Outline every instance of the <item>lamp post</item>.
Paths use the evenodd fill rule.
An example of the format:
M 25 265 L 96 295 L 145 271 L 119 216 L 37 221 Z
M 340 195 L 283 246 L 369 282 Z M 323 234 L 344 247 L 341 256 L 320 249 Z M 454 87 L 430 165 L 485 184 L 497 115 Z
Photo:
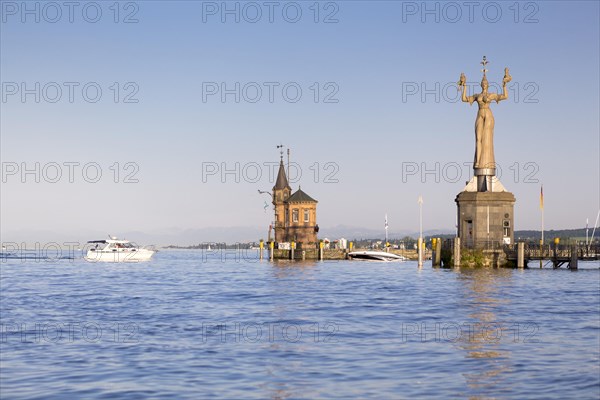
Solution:
M 274 229 L 274 222 L 271 222 L 271 225 L 269 226 L 268 235 L 268 242 L 271 242 L 271 230 L 272 226 Z M 268 194 L 271 198 L 272 200 L 273 196 L 272 193 L 267 191 L 263 191 L 259 189 L 258 188 L 258 193 L 261 194 Z
M 419 209 L 419 229 L 418 250 L 418 267 L 422 267 L 423 263 L 423 243 L 422 222 L 422 211 L 423 199 L 421 194 L 418 199 Z

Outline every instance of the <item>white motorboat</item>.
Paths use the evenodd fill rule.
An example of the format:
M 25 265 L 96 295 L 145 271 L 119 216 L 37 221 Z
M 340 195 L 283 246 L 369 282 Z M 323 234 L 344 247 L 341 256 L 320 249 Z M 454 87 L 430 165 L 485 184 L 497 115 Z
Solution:
M 364 250 L 366 251 L 355 251 L 348 253 L 348 258 L 352 260 L 367 261 L 392 262 L 397 262 L 406 261 L 409 259 L 404 256 L 382 251 Z M 386 247 L 388 244 L 388 221 L 387 214 L 385 214 L 385 239 Z
M 140 247 L 127 240 L 122 240 L 111 236 L 109 240 L 102 240 L 88 241 L 88 243 L 94 246 L 88 250 L 85 257 L 86 261 L 95 262 L 137 262 L 150 260 L 156 251 L 148 248 Z
M 402 261 L 406 261 L 409 259 L 401 255 L 398 255 L 391 253 L 379 251 L 368 251 L 356 251 L 348 253 L 348 257 L 352 260 L 369 261 L 395 262 Z

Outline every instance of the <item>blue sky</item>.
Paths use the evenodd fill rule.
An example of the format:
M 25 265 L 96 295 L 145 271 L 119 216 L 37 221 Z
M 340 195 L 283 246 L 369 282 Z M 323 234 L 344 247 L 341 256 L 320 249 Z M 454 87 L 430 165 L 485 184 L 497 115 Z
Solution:
M 387 212 L 391 230 L 418 230 L 418 195 L 424 196 L 424 228 L 453 229 L 455 221 L 455 197 L 469 178 L 470 168 L 464 165 L 457 176 L 456 166 L 473 161 L 475 107 L 457 101 L 455 83 L 463 71 L 474 89 L 481 78 L 481 57 L 487 55 L 490 83 L 500 83 L 506 66 L 512 74 L 508 100 L 491 106 L 496 120 L 495 149 L 505 187 L 516 195 L 516 229 L 539 229 L 539 190 L 544 184 L 546 228 L 571 228 L 593 223 L 600 205 L 599 194 L 599 3 L 595 1 L 569 2 L 476 2 L 471 22 L 464 2 L 428 2 L 429 15 L 423 11 L 424 2 L 364 1 L 319 2 L 315 24 L 315 2 L 274 2 L 273 23 L 263 2 L 227 2 L 226 7 L 240 9 L 239 23 L 231 13 L 221 22 L 223 2 L 165 1 L 120 2 L 116 24 L 114 2 L 77 3 L 71 23 L 65 6 L 59 19 L 48 2 L 26 2 L 32 11 L 39 7 L 39 23 L 33 14 L 24 14 L 23 3 L 2 1 L 0 64 L 2 87 L 1 120 L 1 153 L 3 168 L 1 203 L 3 241 L 14 231 L 62 231 L 66 232 L 189 229 L 223 226 L 263 226 L 271 220 L 256 189 L 271 190 L 266 163 L 278 161 L 277 143 L 287 145 L 303 173 L 298 185 L 319 201 L 318 216 L 321 227 L 344 225 L 380 228 Z M 240 102 L 234 96 L 207 95 L 207 88 L 233 87 L 240 83 Z M 98 102 L 87 101 L 80 89 L 89 82 L 103 90 Z M 103 172 L 96 184 L 80 169 L 91 162 Z M 22 167 L 33 168 L 40 162 L 40 171 L 21 177 Z M 51 174 L 57 163 L 63 176 L 52 184 Z M 77 163 L 71 183 L 64 163 Z M 263 14 L 256 23 L 249 22 L 257 5 Z M 69 101 L 66 82 L 74 82 L 73 102 Z M 221 176 L 222 166 L 234 171 L 238 162 L 240 171 Z M 202 175 L 216 164 L 220 168 L 216 175 Z M 297 102 L 290 102 L 298 86 L 303 91 Z M 21 98 L 21 84 L 35 92 Z M 262 89 L 262 97 L 254 103 L 256 85 Z M 97 7 L 103 12 L 96 23 L 85 21 L 94 19 Z M 129 172 L 138 183 L 123 183 Z M 302 12 L 297 23 L 290 22 L 299 8 Z M 62 96 L 56 100 L 55 84 L 62 88 Z M 272 103 L 268 98 L 268 85 L 274 88 Z M 38 104 L 35 100 L 36 82 L 40 84 Z M 261 166 L 261 177 L 255 180 L 256 165 Z M 414 176 L 405 173 L 416 166 L 420 169 Z M 128 94 L 138 103 L 123 102 Z M 139 22 L 123 23 L 128 15 Z M 288 84 L 288 101 L 281 89 Z M 434 171 L 421 177 L 421 168 Z

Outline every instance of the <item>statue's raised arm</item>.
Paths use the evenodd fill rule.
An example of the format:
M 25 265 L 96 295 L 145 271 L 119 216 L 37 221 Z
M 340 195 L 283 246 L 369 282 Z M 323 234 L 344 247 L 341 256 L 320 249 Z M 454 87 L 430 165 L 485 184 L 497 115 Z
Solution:
M 509 73 L 509 69 L 505 68 L 504 70 L 505 74 L 503 80 L 503 93 L 498 95 L 496 101 L 497 103 L 503 100 L 509 99 L 508 98 L 507 83 L 511 81 L 513 79 L 512 78 Z
M 467 96 L 466 91 L 466 77 L 464 73 L 461 73 L 461 75 L 458 84 L 459 88 L 462 87 L 462 101 L 464 102 L 468 102 L 471 104 L 475 101 L 474 96 Z

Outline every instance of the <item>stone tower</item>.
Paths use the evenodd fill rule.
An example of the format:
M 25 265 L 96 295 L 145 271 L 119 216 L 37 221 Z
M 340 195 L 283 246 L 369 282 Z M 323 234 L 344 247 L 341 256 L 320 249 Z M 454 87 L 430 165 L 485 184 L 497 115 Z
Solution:
M 300 189 L 292 194 L 291 189 L 288 182 L 282 157 L 280 161 L 279 169 L 276 181 L 273 190 L 273 203 L 275 211 L 274 220 L 275 242 L 279 243 L 295 241 L 298 249 L 316 247 L 318 230 L 316 210 L 318 202 Z

